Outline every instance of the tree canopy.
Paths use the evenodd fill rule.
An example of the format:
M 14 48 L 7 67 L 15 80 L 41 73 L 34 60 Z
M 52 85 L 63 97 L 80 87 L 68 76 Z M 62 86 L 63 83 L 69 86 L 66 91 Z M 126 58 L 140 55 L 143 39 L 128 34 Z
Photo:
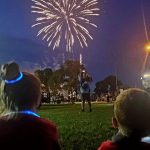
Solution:
M 75 89 L 75 91 L 78 87 L 78 75 L 82 66 L 81 66 L 79 61 L 77 61 L 67 60 L 59 69 L 51 71 L 53 70 L 49 68 L 47 68 L 43 70 L 37 70 L 34 72 L 35 74 L 47 88 L 49 88 L 53 90 L 56 90 L 62 88 L 62 85 L 64 89 Z M 68 84 L 65 84 L 66 83 Z
M 110 91 L 113 92 L 115 92 L 116 91 L 118 87 L 122 86 L 123 84 L 121 81 L 116 78 L 116 76 L 112 75 L 109 76 L 104 79 L 105 80 L 100 81 L 99 80 L 96 84 L 95 92 L 99 95 L 102 93 L 106 93 Z

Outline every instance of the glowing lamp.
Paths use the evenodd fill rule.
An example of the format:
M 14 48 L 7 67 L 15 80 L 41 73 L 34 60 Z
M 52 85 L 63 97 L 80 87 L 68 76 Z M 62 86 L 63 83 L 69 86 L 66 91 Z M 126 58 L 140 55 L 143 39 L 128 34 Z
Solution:
M 150 44 L 147 44 L 145 47 L 146 52 L 150 53 Z
M 150 76 L 150 74 L 144 74 L 143 77 L 145 78 L 149 78 Z
M 150 87 L 150 72 L 147 72 L 146 74 L 145 72 L 141 78 L 142 84 L 145 89 L 149 89 Z

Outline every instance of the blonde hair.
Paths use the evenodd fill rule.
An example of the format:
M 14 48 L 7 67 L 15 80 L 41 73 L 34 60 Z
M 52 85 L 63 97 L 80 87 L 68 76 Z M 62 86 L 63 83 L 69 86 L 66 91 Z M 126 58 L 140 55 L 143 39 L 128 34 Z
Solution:
M 150 112 L 150 95 L 146 91 L 139 89 L 135 88 L 131 88 L 131 89 L 126 90 L 123 92 L 118 96 L 114 105 L 114 113 L 119 125 L 119 127 L 123 134 L 127 136 L 133 135 L 144 136 L 148 131 L 150 127 L 149 128 Z

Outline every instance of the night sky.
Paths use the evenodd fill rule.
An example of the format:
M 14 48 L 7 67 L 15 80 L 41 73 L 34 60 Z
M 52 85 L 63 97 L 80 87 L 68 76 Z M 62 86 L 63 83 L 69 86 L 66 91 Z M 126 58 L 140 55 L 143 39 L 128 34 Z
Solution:
M 75 59 L 78 59 L 79 53 L 83 53 L 83 61 L 89 71 L 93 77 L 94 81 L 102 80 L 109 75 L 113 74 L 117 74 L 118 78 L 122 80 L 125 84 L 133 86 L 139 85 L 139 81 L 141 74 L 142 65 L 145 57 L 144 46 L 146 42 L 141 10 L 141 0 L 99 0 L 100 16 L 95 18 L 93 21 L 98 25 L 97 29 L 91 29 L 94 40 L 89 42 L 89 47 L 82 49 L 78 47 L 74 50 Z M 46 42 L 42 41 L 40 37 L 36 38 L 37 28 L 31 28 L 31 26 L 34 22 L 35 16 L 31 12 L 31 0 L 1 0 L 0 3 L 0 63 L 4 63 L 11 60 L 14 60 L 20 63 L 23 69 L 30 71 L 37 68 L 42 67 L 50 67 L 57 68 L 59 64 L 63 61 L 62 57 L 64 52 L 66 59 L 70 57 L 65 52 L 65 47 L 62 46 L 54 51 L 53 52 L 52 48 L 48 48 Z M 150 34 L 150 0 L 143 0 L 143 4 L 145 13 L 146 20 L 149 32 Z

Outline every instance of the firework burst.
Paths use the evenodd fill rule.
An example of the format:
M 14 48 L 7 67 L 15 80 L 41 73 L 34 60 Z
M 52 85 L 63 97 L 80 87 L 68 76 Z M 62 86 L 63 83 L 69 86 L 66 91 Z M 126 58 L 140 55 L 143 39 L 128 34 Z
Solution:
M 33 4 L 33 6 L 31 6 L 32 12 L 36 14 L 37 15 L 36 19 L 36 23 L 31 27 L 40 26 L 40 30 L 38 32 L 37 36 L 42 35 L 42 39 L 47 41 L 49 46 L 53 45 L 53 50 L 58 47 L 60 46 L 60 42 L 64 39 L 66 42 L 66 51 L 71 52 L 73 51 L 73 47 L 76 41 L 78 41 L 79 42 L 81 47 L 88 46 L 87 41 L 87 39 L 93 39 L 93 38 L 87 28 L 87 26 L 90 26 L 97 27 L 97 25 L 91 22 L 91 16 L 97 16 L 99 15 L 98 10 L 99 12 L 99 8 L 95 7 L 98 2 L 97 0 L 32 0 Z

